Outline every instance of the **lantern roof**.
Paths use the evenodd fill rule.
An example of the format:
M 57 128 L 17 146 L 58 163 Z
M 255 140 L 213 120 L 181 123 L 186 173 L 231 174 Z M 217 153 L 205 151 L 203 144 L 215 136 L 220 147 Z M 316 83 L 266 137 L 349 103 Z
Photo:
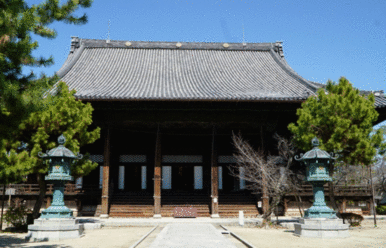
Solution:
M 313 159 L 336 159 L 340 156 L 338 154 L 335 158 L 333 155 L 333 153 L 329 153 L 323 150 L 322 150 L 318 147 L 319 145 L 319 140 L 315 137 L 314 137 L 311 142 L 313 146 L 313 149 L 309 151 L 308 151 L 303 155 L 304 154 L 300 154 L 300 158 L 297 156 L 295 156 L 295 160 L 299 161 Z
M 44 154 L 40 152 L 39 151 L 39 156 L 43 158 L 47 158 L 58 157 L 64 158 L 64 157 L 76 159 L 81 159 L 83 156 L 79 154 L 77 155 L 76 155 L 70 150 L 65 147 L 64 144 L 66 140 L 63 134 L 59 136 L 58 140 L 59 146 L 48 151 Z

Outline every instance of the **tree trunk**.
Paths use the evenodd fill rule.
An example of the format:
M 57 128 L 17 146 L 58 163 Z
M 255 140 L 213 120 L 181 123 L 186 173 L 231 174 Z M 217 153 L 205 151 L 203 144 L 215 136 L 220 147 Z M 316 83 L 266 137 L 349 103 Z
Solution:
M 44 180 L 45 174 L 43 174 L 39 173 L 38 175 L 37 173 L 37 178 L 39 185 L 39 190 L 40 188 L 39 195 L 36 202 L 35 203 L 32 215 L 33 217 L 33 219 L 35 219 L 39 218 L 39 214 L 45 198 L 47 187 L 47 185 L 45 179 Z
M 2 231 L 3 223 L 3 214 L 4 206 L 5 196 L 6 186 L 7 185 L 3 184 L 3 189 L 2 200 L 1 215 L 0 229 L 0 233 Z
M 302 209 L 301 202 L 302 204 L 301 196 L 297 195 L 295 195 L 295 198 L 297 202 L 298 208 L 302 219 L 304 216 L 304 210 Z
M 267 207 L 267 211 L 263 214 L 262 219 L 263 217 L 262 227 L 268 228 L 268 226 L 271 221 L 271 214 L 272 214 L 274 210 L 280 202 L 281 198 L 281 196 L 276 196 L 272 198 L 272 202 L 270 203 L 268 209 Z

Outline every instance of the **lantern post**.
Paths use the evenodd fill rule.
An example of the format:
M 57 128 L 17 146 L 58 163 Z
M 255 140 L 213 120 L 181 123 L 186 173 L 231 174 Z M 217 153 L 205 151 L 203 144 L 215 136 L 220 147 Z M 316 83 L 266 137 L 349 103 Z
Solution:
M 51 150 L 46 152 L 46 154 L 39 152 L 38 156 L 49 161 L 49 170 L 48 174 L 45 178 L 45 180 L 54 184 L 53 200 L 50 207 L 42 211 L 40 218 L 35 220 L 33 225 L 29 225 L 28 228 L 29 232 L 26 238 L 29 241 L 38 241 L 59 240 L 73 238 L 79 238 L 83 232 L 83 224 L 79 224 L 77 220 L 73 216 L 72 210 L 65 206 L 64 199 L 64 188 L 66 183 L 73 180 L 71 173 L 71 164 L 77 159 L 84 157 L 80 154 L 76 155 L 64 146 L 66 140 L 63 134 L 58 137 L 59 146 Z
M 335 211 L 327 206 L 325 201 L 324 184 L 333 180 L 329 175 L 329 165 L 340 156 L 339 155 L 335 156 L 331 152 L 330 154 L 323 150 L 319 149 L 319 141 L 315 136 L 312 140 L 313 149 L 304 154 L 300 154 L 300 159 L 296 154 L 295 160 L 303 162 L 306 167 L 306 181 L 312 184 L 313 188 L 313 195 L 314 201 L 312 207 L 306 210 L 304 217 L 300 219 L 300 223 L 295 225 L 295 230 L 294 234 L 298 236 L 308 237 L 331 238 L 349 237 L 348 228 L 349 224 L 343 224 L 343 220 L 337 218 Z

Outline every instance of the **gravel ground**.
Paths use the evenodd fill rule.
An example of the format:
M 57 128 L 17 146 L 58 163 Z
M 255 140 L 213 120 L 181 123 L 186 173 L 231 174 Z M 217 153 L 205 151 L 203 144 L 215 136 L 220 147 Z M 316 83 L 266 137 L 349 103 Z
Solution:
M 363 220 L 361 228 L 356 228 L 350 231 L 350 238 L 332 239 L 321 239 L 297 237 L 293 235 L 293 229 L 272 229 L 248 228 L 225 226 L 228 230 L 233 232 L 255 246 L 261 248 L 269 247 L 270 248 L 283 247 L 292 248 L 290 247 L 325 248 L 351 248 L 374 247 L 378 248 L 382 247 L 386 247 L 386 220 L 377 220 L 378 227 L 374 228 L 373 221 L 367 220 Z
M 25 233 L 16 234 L 4 233 L 0 233 L 0 247 L 16 247 L 20 248 L 24 247 L 47 248 L 100 248 L 109 247 L 107 248 L 119 247 L 129 247 L 134 244 L 144 235 L 154 227 L 133 227 L 111 228 L 105 228 L 92 230 L 86 230 L 85 236 L 78 239 L 71 239 L 59 241 L 29 243 L 24 241 Z

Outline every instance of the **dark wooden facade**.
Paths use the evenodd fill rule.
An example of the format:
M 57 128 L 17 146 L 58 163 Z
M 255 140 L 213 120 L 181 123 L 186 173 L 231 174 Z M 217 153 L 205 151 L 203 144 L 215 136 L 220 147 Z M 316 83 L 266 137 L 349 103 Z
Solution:
M 87 147 L 82 148 L 82 152 L 89 152 L 93 154 L 104 154 L 103 171 L 103 184 L 101 206 L 101 214 L 114 216 L 141 216 L 138 212 L 130 214 L 130 209 L 121 205 L 131 206 L 131 201 L 149 206 L 142 211 L 151 211 L 155 217 L 164 216 L 170 216 L 173 206 L 195 206 L 200 209 L 199 216 L 227 216 L 232 212 L 234 217 L 240 210 L 244 210 L 252 216 L 258 214 L 257 202 L 261 200 L 261 195 L 254 195 L 246 189 L 240 188 L 240 180 L 230 175 L 228 166 L 235 162 L 229 159 L 235 151 L 231 139 L 232 133 L 240 133 L 256 148 L 261 147 L 264 139 L 266 149 L 274 150 L 272 136 L 275 131 L 287 135 L 284 123 L 296 109 L 296 104 L 276 107 L 277 103 L 261 103 L 261 109 L 256 108 L 256 104 L 244 103 L 187 103 L 176 106 L 161 102 L 156 102 L 127 107 L 121 102 L 92 102 L 94 109 L 94 124 L 102 127 L 103 142 L 99 141 Z M 162 189 L 162 172 L 167 166 L 171 166 L 171 189 Z M 86 188 L 93 184 L 98 187 L 99 179 L 93 171 L 89 176 L 84 177 L 83 184 Z M 127 162 L 119 158 L 125 155 L 146 157 L 145 161 Z M 119 187 L 120 166 L 125 168 L 124 187 Z M 146 185 L 144 190 L 142 183 L 141 172 L 142 166 L 146 167 Z M 153 119 L 148 121 L 149 115 L 143 115 L 139 109 L 151 109 Z M 195 169 L 202 170 L 202 179 L 195 178 Z M 195 180 L 202 181 L 202 188 L 195 190 Z M 221 175 L 221 186 L 219 189 L 219 166 Z M 185 157 L 190 158 L 194 161 L 183 161 Z M 143 212 L 142 216 L 150 216 Z M 121 114 L 119 109 L 125 109 Z M 267 113 L 271 107 L 271 114 Z M 169 157 L 169 162 L 164 161 Z M 172 161 L 173 157 L 178 161 Z

